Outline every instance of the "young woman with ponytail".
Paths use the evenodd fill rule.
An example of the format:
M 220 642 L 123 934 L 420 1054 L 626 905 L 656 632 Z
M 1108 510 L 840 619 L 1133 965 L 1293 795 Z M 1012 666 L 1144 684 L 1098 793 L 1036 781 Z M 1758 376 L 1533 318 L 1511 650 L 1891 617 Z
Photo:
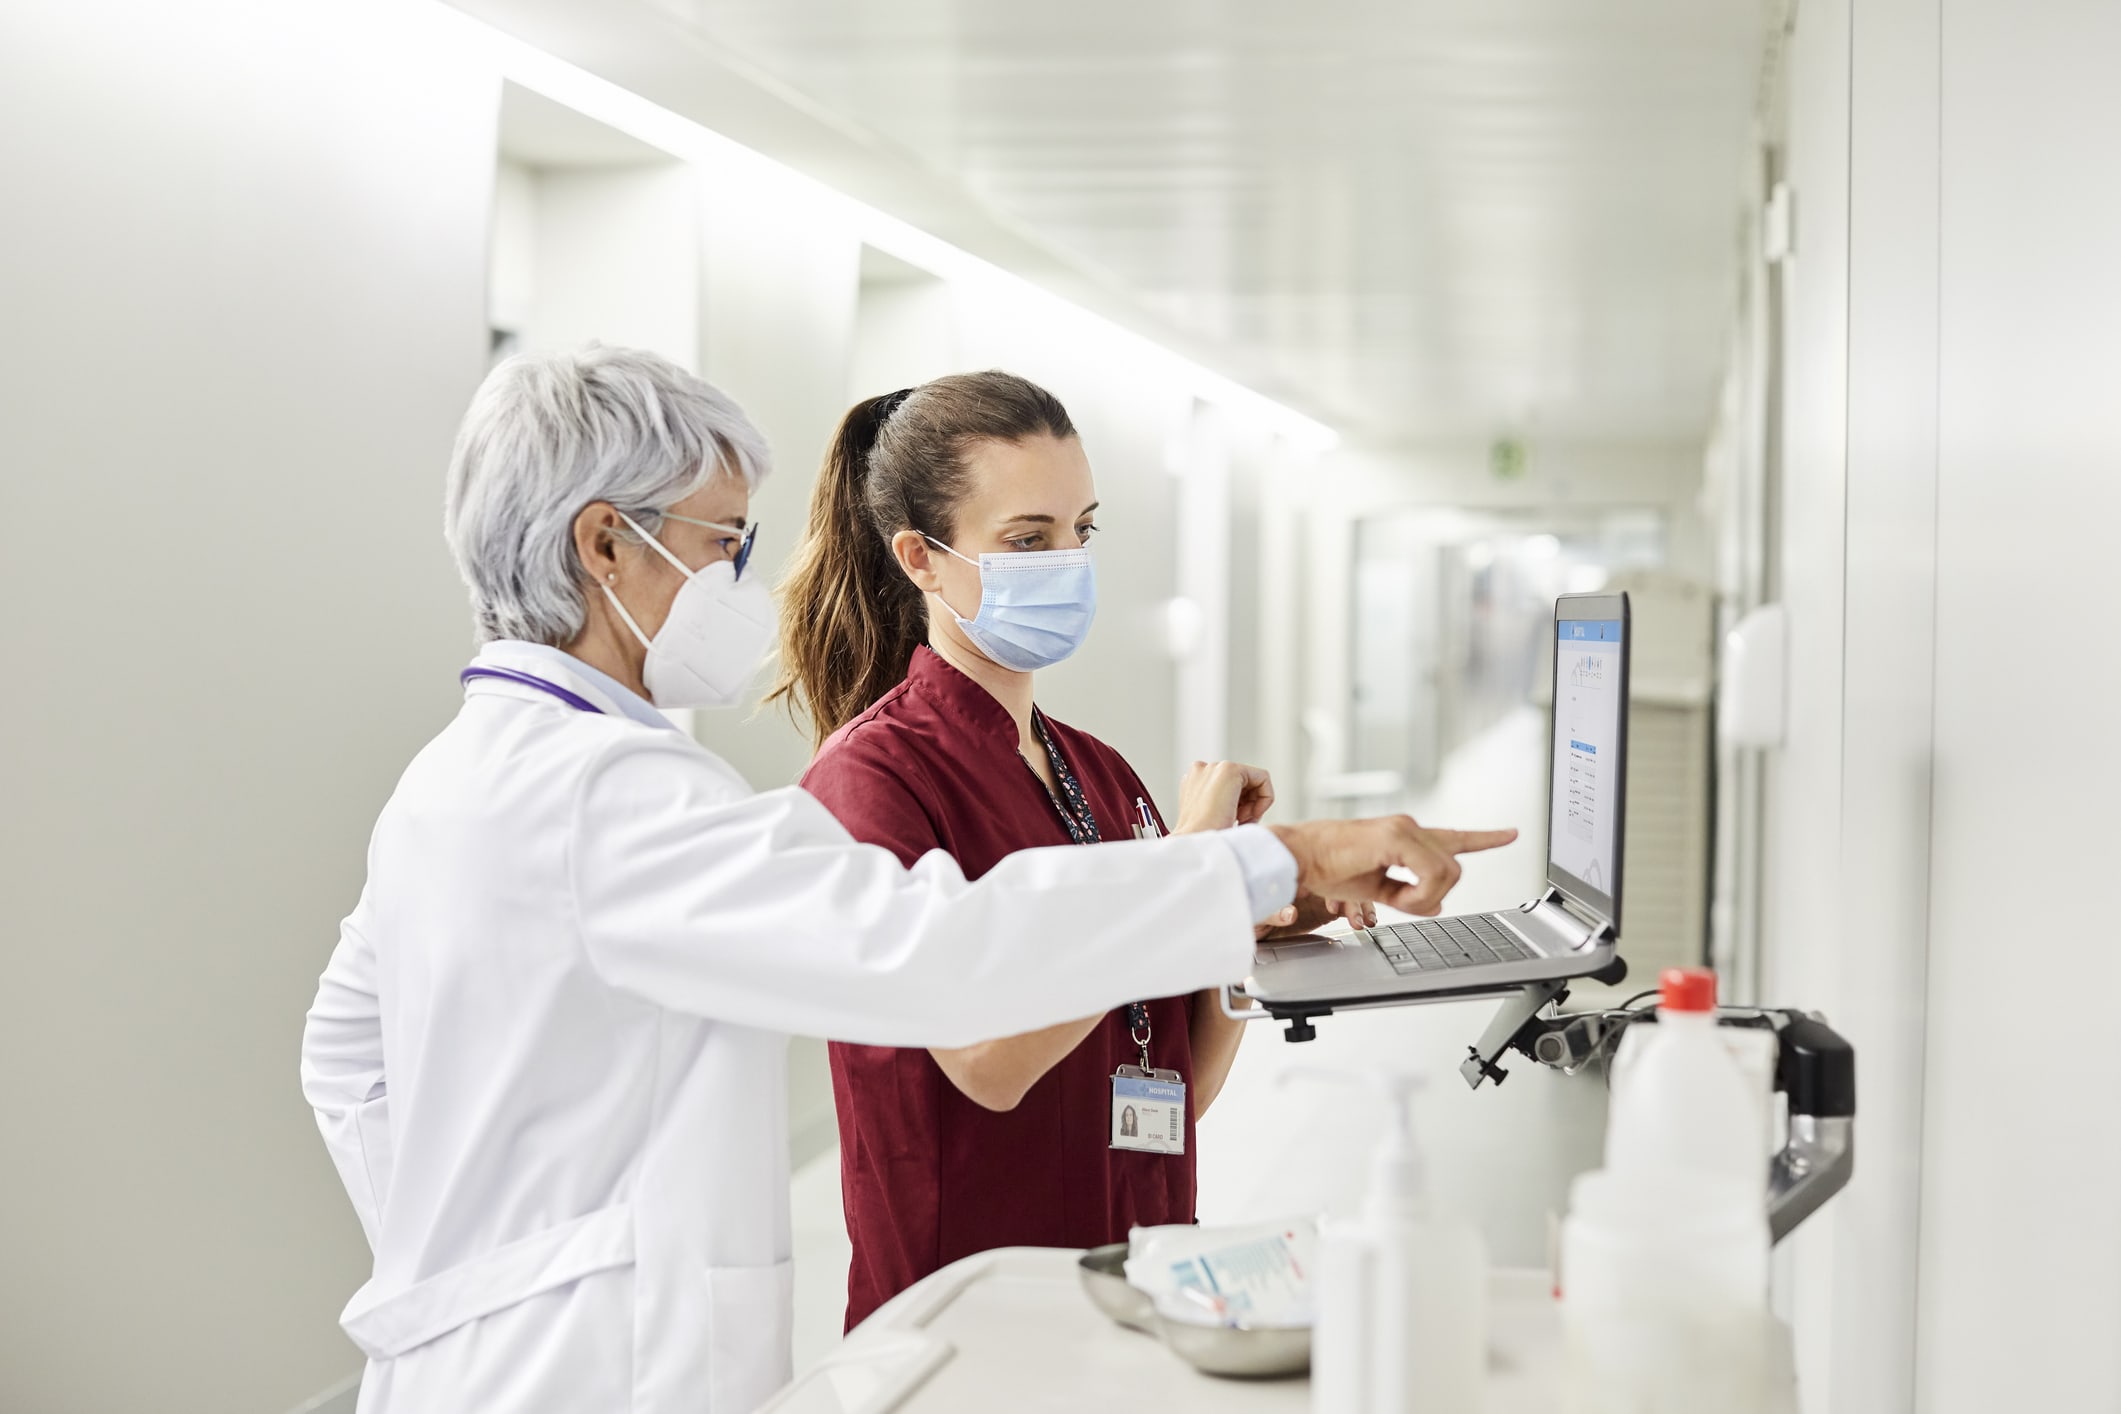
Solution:
M 1120 839 L 1165 825 L 1151 791 L 1113 748 L 1035 708 L 1034 671 L 1069 656 L 1089 629 L 1096 601 L 1089 550 L 1097 501 L 1090 465 L 1065 408 L 1045 389 L 1001 371 L 955 375 L 858 404 L 844 417 L 814 492 L 805 540 L 783 593 L 781 676 L 772 695 L 809 720 L 821 749 L 802 782 L 859 839 L 892 849 L 906 865 L 941 848 L 972 878 L 1021 848 Z M 847 1327 L 923 1276 L 971 1252 L 1010 1245 L 1083 1247 L 1125 1239 L 1130 1226 L 1194 1220 L 1194 1127 L 1224 1082 L 1242 1031 L 1207 994 L 1160 998 L 1039 1031 L 962 1049 L 907 1050 L 836 1043 L 830 1048 L 842 1145 L 843 1194 L 853 1247 Z M 1180 790 L 1179 832 L 1255 820 L 1273 799 L 1266 773 L 1230 763 L 1196 764 Z M 1144 1067 L 1178 1074 L 1186 1089 L 1155 1134 L 1120 1122 L 1114 1079 L 1121 1066 Z M 1332 906 L 1307 899 L 1305 924 L 1324 922 Z

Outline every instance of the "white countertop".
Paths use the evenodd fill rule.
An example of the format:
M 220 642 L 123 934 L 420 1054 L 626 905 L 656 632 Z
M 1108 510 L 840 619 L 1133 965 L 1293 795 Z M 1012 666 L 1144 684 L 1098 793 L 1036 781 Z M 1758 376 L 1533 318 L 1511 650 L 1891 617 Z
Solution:
M 936 1272 L 880 1309 L 820 1365 L 783 1391 L 761 1414 L 987 1414 L 1003 1407 L 1015 1414 L 1072 1413 L 1120 1399 L 1151 1414 L 1212 1411 L 1216 1414 L 1295 1414 L 1310 1407 L 1308 1379 L 1232 1380 L 1200 1374 L 1152 1337 L 1118 1327 L 1093 1306 L 1079 1285 L 1074 1250 L 1011 1248 L 975 1255 Z M 1560 1318 L 1544 1272 L 1499 1269 L 1492 1278 L 1490 1315 L 1491 1373 L 1485 1414 L 1550 1414 L 1559 1406 Z M 1784 1409 L 1795 1410 L 1785 1334 L 1782 1343 Z

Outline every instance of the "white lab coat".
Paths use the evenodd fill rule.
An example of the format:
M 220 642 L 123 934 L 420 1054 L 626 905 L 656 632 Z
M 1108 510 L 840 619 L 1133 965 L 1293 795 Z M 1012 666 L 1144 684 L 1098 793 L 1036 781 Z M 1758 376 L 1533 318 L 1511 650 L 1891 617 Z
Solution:
M 474 679 L 460 714 L 408 767 L 371 837 L 367 883 L 323 975 L 303 1039 L 303 1086 L 376 1257 L 341 1321 L 369 1360 L 359 1406 L 363 1414 L 676 1414 L 746 1414 L 788 1379 L 791 1285 L 784 1057 L 789 1032 L 892 1045 L 955 1046 L 1239 978 L 1250 964 L 1251 922 L 1237 856 L 1212 835 L 1023 852 L 971 885 L 941 852 L 905 871 L 886 850 L 858 845 L 814 799 L 796 788 L 754 794 L 733 769 L 683 735 L 630 721 L 595 683 L 519 646 L 491 644 L 480 661 L 542 676 L 607 709 L 592 715 L 520 684 Z

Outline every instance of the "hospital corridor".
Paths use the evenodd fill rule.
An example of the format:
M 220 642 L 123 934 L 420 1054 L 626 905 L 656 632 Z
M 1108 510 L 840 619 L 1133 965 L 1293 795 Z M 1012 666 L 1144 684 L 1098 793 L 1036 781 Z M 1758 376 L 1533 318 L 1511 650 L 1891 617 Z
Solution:
M 2106 645 L 2121 587 L 2121 0 L 122 0 L 0 0 L 0 508 L 8 528 L 0 924 L 0 1414 L 1501 1414 L 2121 1414 L 2121 1051 L 2106 1041 L 2121 952 L 2103 886 L 2121 850 L 2121 656 Z

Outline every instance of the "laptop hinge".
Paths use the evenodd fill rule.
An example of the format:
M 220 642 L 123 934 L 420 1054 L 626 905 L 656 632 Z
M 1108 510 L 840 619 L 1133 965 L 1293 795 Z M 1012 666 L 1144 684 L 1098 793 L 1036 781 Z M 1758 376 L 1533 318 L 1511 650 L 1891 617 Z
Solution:
M 1613 931 L 1611 923 L 1570 900 L 1557 888 L 1550 883 L 1532 908 L 1555 907 L 1587 930 L 1577 947 L 1588 946 L 1604 936 L 1611 935 Z

